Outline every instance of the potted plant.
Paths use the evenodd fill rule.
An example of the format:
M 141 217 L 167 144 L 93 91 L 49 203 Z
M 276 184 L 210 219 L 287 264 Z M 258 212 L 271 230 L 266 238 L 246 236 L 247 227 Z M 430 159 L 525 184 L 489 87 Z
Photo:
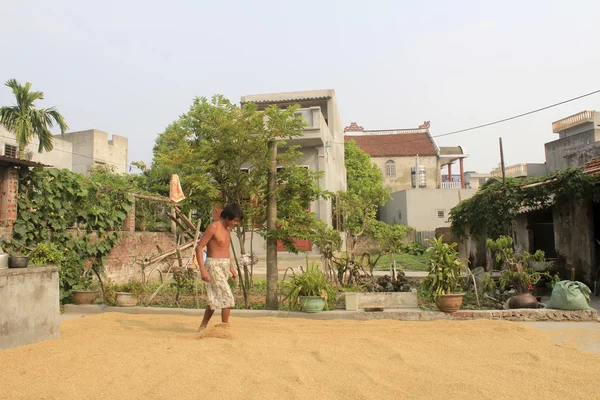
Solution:
M 538 300 L 533 294 L 535 288 L 542 278 L 553 286 L 553 283 L 559 280 L 557 274 L 553 275 L 549 272 L 540 272 L 535 270 L 534 265 L 541 263 L 545 263 L 545 255 L 543 251 L 539 250 L 532 254 L 525 252 L 515 252 L 513 246 L 513 241 L 511 237 L 506 236 L 502 236 L 495 241 L 490 239 L 486 241 L 487 246 L 491 249 L 497 264 L 501 266 L 500 285 L 504 292 L 514 291 L 515 295 L 509 299 L 508 304 L 509 308 L 539 308 Z
M 98 295 L 99 293 L 98 283 L 95 281 L 89 273 L 89 271 L 84 271 L 84 272 L 80 279 L 80 282 L 73 286 L 73 300 L 76 305 L 91 305 Z
M 131 280 L 124 284 L 118 285 L 114 288 L 115 294 L 115 301 L 118 306 L 123 307 L 133 307 L 137 305 L 140 298 L 145 292 L 145 288 L 139 281 Z
M 61 267 L 66 257 L 66 253 L 59 248 L 57 244 L 50 242 L 44 242 L 38 244 L 35 250 L 30 253 L 30 261 L 32 265 L 39 266 L 46 266 L 51 265 Z
M 8 266 L 10 268 L 27 268 L 29 261 L 29 257 L 30 253 L 23 253 L 23 247 L 19 247 L 21 248 L 17 248 L 9 253 Z
M 14 239 L 8 242 L 2 242 L 2 246 L 6 248 L 6 252 L 8 255 L 8 268 L 27 268 L 29 261 L 30 253 L 35 250 L 27 247 L 23 244 L 18 242 L 14 240 Z
M 458 253 L 455 248 L 457 244 L 455 242 L 451 245 L 444 243 L 441 235 L 439 238 L 430 240 L 431 246 L 426 250 L 430 255 L 429 263 L 430 263 L 429 275 L 424 279 L 423 284 L 426 290 L 433 294 L 436 305 L 441 312 L 452 313 L 461 309 L 464 293 L 458 292 L 460 288 L 460 273 L 465 267 L 464 263 L 460 260 Z
M 293 274 L 291 282 L 289 283 L 290 291 L 284 300 L 289 302 L 291 310 L 299 308 L 304 312 L 313 313 L 319 312 L 326 308 L 328 299 L 335 298 L 335 291 L 324 272 L 320 270 L 318 262 L 314 262 L 312 266 L 308 266 L 307 260 L 307 268 L 299 274 L 291 273 Z

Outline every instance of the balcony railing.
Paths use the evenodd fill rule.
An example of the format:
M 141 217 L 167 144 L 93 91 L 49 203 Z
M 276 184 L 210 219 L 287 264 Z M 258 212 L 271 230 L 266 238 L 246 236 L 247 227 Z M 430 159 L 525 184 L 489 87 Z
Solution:
M 521 163 L 505 167 L 505 176 L 515 178 L 520 177 L 528 177 L 527 167 L 527 163 Z M 493 177 L 502 177 L 502 172 L 501 168 L 497 168 L 490 172 Z
M 461 189 L 461 182 L 441 182 L 441 189 Z
M 594 111 L 584 111 L 552 123 L 552 128 L 554 133 L 558 133 L 572 127 L 585 123 L 594 121 L 595 113 Z

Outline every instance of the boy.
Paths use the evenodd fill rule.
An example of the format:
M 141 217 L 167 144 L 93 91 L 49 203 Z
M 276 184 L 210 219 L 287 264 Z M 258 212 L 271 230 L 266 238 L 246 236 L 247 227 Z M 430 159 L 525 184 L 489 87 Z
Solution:
M 195 250 L 201 274 L 202 280 L 206 282 L 208 303 L 199 331 L 205 330 L 216 308 L 221 310 L 222 322 L 227 324 L 229 320 L 230 310 L 234 305 L 234 298 L 228 282 L 228 269 L 235 280 L 237 277 L 230 256 L 231 231 L 243 218 L 243 212 L 238 204 L 233 203 L 227 205 L 220 214 L 220 220 L 211 224 L 204 233 Z M 202 249 L 207 246 L 207 256 L 205 261 L 202 253 Z

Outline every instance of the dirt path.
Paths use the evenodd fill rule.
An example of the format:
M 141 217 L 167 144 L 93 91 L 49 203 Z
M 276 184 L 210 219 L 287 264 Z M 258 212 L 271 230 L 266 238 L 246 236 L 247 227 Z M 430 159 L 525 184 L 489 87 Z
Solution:
M 0 352 L 1 399 L 55 399 L 76 398 L 111 399 L 361 399 L 503 399 L 526 398 L 562 399 L 568 398 L 589 399 L 597 389 L 597 373 L 600 369 L 600 354 L 578 350 L 573 343 L 553 344 L 550 335 L 531 326 L 501 321 L 447 321 L 425 322 L 375 321 L 325 321 L 290 319 L 235 318 L 231 327 L 211 326 L 202 339 L 195 331 L 199 323 L 197 318 L 181 316 L 131 315 L 107 313 L 63 322 L 61 339 Z

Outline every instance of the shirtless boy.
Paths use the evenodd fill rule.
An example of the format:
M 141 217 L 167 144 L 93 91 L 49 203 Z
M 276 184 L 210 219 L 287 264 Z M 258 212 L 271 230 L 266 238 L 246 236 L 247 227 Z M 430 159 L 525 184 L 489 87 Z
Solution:
M 229 323 L 230 310 L 234 305 L 234 298 L 227 279 L 230 272 L 235 280 L 237 277 L 230 256 L 231 231 L 243 217 L 243 212 L 238 204 L 233 203 L 227 205 L 220 214 L 220 220 L 211 224 L 203 235 L 195 250 L 201 274 L 202 280 L 206 282 L 208 302 L 202 322 L 199 328 L 199 332 L 206 328 L 215 310 L 221 309 L 222 323 Z M 205 262 L 202 251 L 205 246 L 207 247 L 207 256 Z

